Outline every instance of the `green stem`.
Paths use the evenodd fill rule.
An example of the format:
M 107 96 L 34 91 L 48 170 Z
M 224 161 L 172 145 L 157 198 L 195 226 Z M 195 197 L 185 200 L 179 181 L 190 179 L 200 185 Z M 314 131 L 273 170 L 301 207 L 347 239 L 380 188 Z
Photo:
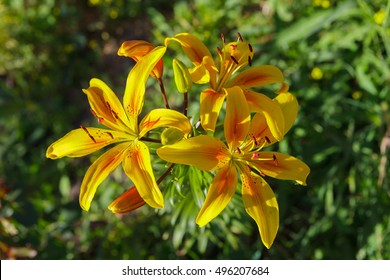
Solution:
M 186 117 L 187 116 L 188 108 L 188 92 L 185 92 L 184 95 L 184 104 L 183 113 Z
M 167 99 L 165 90 L 162 79 L 160 78 L 158 78 L 158 80 L 159 84 L 163 99 L 165 106 L 168 109 L 170 109 L 170 107 L 168 103 L 168 100 Z
M 157 181 L 156 180 L 157 185 L 160 184 L 171 171 L 173 168 L 175 164 L 173 163 L 172 163 L 165 172 L 161 175 Z
M 150 142 L 154 143 L 158 143 L 161 144 L 161 141 L 160 140 L 146 137 L 143 137 L 139 139 L 142 141 Z

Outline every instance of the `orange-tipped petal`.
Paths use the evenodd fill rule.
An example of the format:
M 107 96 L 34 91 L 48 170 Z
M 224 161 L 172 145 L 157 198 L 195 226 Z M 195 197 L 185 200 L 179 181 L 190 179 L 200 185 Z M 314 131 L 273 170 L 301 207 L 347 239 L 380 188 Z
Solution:
M 156 47 L 152 44 L 146 41 L 140 40 L 131 40 L 129 41 L 125 41 L 120 47 L 118 51 L 118 55 L 132 58 L 135 62 L 137 62 L 152 50 Z M 153 78 L 161 78 L 161 77 L 163 73 L 163 62 L 161 58 L 152 71 L 151 74 Z
M 196 65 L 202 63 L 203 59 L 205 56 L 212 57 L 211 53 L 210 52 L 206 46 L 196 37 L 195 36 L 188 33 L 181 33 L 174 36 L 175 37 L 167 38 L 165 41 L 165 46 L 169 46 L 168 45 L 172 40 L 176 41 L 181 44 L 183 50 L 191 61 L 192 62 Z
M 235 192 L 238 180 L 236 168 L 231 164 L 221 169 L 216 175 L 211 184 L 207 194 L 206 199 L 197 217 L 196 222 L 200 227 L 204 226 L 221 213 L 230 201 L 233 196 Z
M 130 135 L 123 132 L 119 132 L 111 130 L 89 127 L 83 127 L 78 129 L 73 130 L 60 139 L 55 142 L 49 146 L 46 152 L 46 157 L 53 159 L 61 158 L 65 156 L 72 157 L 79 157 L 87 155 L 96 151 L 110 144 L 127 140 L 128 140 L 132 137 Z
M 261 66 L 252 67 L 246 70 L 241 72 L 234 78 L 228 83 L 227 87 L 238 86 L 244 89 L 261 86 L 269 84 L 278 82 L 282 83 L 284 80 L 283 74 L 280 69 L 274 66 L 270 65 L 265 65 Z
M 248 214 L 254 219 L 257 224 L 263 244 L 269 249 L 272 245 L 277 233 L 279 225 L 279 212 L 277 200 L 272 190 L 266 181 L 262 178 L 254 174 L 244 173 L 241 174 L 242 188 L 242 195 L 245 208 Z
M 299 184 L 306 185 L 306 179 L 310 172 L 310 168 L 302 161 L 292 156 L 276 152 L 257 152 L 258 160 L 251 162 L 251 166 L 258 170 L 264 174 L 271 177 L 283 180 L 295 180 Z M 263 159 L 270 159 L 268 160 L 261 160 Z
M 284 137 L 285 127 L 285 122 L 283 113 L 281 108 L 279 104 L 266 96 L 262 94 L 255 92 L 246 90 L 245 95 L 251 111 L 254 112 L 259 112 L 263 113 L 266 119 L 267 124 L 272 134 L 276 140 L 280 141 Z
M 80 189 L 79 201 L 80 205 L 84 210 L 88 211 L 90 207 L 92 201 L 98 187 L 105 178 L 119 165 L 123 158 L 124 153 L 129 143 L 122 143 L 112 148 L 99 157 L 89 168 L 86 173 L 83 179 Z
M 145 202 L 139 194 L 136 188 L 135 187 L 131 187 L 131 188 L 114 200 L 108 207 L 108 209 L 114 213 L 121 214 L 130 212 L 146 204 L 145 203 Z
M 127 78 L 125 93 L 123 99 L 123 103 L 128 116 L 134 126 L 136 126 L 138 119 L 138 117 L 142 109 L 144 101 L 146 82 L 148 78 L 151 71 L 162 57 L 166 51 L 166 47 L 159 46 L 155 48 L 137 62 L 130 72 Z
M 99 123 L 104 125 L 115 130 L 128 131 L 127 127 L 129 124 L 127 117 L 122 105 L 119 100 L 115 94 L 108 85 L 99 79 L 95 78 L 91 79 L 89 88 L 82 90 L 87 95 L 91 108 L 92 113 L 98 118 Z
M 226 114 L 224 124 L 224 131 L 226 140 L 230 149 L 234 151 L 245 139 L 248 133 L 250 125 L 250 111 L 244 93 L 240 87 L 233 87 L 225 90 L 227 95 L 226 100 Z
M 226 96 L 227 95 L 219 93 L 212 89 L 206 89 L 201 93 L 200 100 L 200 118 L 202 126 L 206 131 L 214 131 L 215 129 L 218 116 Z
M 172 145 L 167 145 L 159 148 L 157 151 L 158 156 L 168 162 L 195 166 L 196 167 L 202 170 L 209 170 L 209 171 L 221 168 L 229 162 L 230 154 L 224 143 L 218 139 L 211 136 L 202 135 L 200 136 L 192 137 L 188 139 L 180 141 Z
M 139 141 L 131 144 L 124 156 L 123 165 L 124 170 L 127 175 L 132 181 L 136 187 L 140 195 L 145 202 L 149 205 L 154 208 L 163 208 L 164 204 L 164 200 L 161 192 L 156 182 L 153 172 L 150 159 L 150 153 L 148 147 L 142 142 Z
M 190 133 L 192 127 L 187 117 L 184 115 L 174 110 L 168 109 L 154 109 L 149 112 L 141 121 L 139 127 L 140 132 L 139 133 L 139 137 L 143 136 L 149 131 L 156 128 L 161 127 L 173 127 L 178 129 L 186 135 Z

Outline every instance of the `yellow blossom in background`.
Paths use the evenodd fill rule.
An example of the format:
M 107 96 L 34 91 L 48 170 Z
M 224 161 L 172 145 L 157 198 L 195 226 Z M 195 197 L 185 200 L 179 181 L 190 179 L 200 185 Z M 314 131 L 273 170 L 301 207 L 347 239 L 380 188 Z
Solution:
M 374 20 L 376 24 L 381 25 L 384 21 L 386 17 L 386 13 L 384 9 L 381 9 L 375 13 L 373 17 Z
M 322 70 L 318 67 L 314 67 L 311 72 L 311 77 L 315 80 L 321 80 L 323 78 L 323 74 Z
M 352 98 L 356 100 L 360 99 L 362 97 L 363 93 L 360 91 L 354 91 L 352 94 Z
M 329 0 L 313 0 L 313 6 L 320 7 L 324 8 L 325 9 L 329 8 L 331 4 Z

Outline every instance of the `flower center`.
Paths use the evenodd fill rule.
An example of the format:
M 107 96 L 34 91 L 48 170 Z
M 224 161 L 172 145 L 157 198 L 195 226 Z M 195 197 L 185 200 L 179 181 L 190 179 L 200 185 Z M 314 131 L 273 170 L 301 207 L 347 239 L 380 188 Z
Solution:
M 217 49 L 220 59 L 220 69 L 218 78 L 217 83 L 216 91 L 219 92 L 227 82 L 234 73 L 241 68 L 247 65 L 251 66 L 253 54 L 253 49 L 251 45 L 247 42 L 243 40 L 240 34 L 238 32 L 238 41 L 225 44 L 225 39 L 223 35 L 222 36 L 223 46 L 222 50 L 218 48 Z

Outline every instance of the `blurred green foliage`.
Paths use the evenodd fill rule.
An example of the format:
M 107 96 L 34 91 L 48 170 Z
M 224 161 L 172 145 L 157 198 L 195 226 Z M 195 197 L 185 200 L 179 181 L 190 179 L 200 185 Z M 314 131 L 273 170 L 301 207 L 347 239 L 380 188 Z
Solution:
M 292 1 L 216 0 L 171 1 L 169 5 L 165 1 L 55 0 L 3 0 L 0 6 L 0 258 L 71 259 L 372 259 L 390 259 L 390 177 L 389 173 L 390 127 L 390 1 L 345 0 L 341 1 L 319 0 Z M 165 37 L 182 32 L 189 32 L 199 37 L 212 50 L 221 45 L 219 34 L 223 32 L 228 41 L 235 40 L 237 31 L 255 48 L 254 65 L 271 64 L 282 69 L 291 88 L 301 104 L 297 123 L 281 143 L 271 148 L 300 157 L 312 168 L 307 187 L 294 186 L 292 182 L 269 181 L 278 198 L 280 210 L 280 228 L 273 247 L 268 251 L 262 246 L 256 226 L 243 209 L 240 195 L 234 198 L 225 211 L 205 228 L 199 228 L 194 221 L 213 175 L 190 167 L 178 167 L 161 183 L 166 199 L 166 207 L 159 212 L 146 206 L 127 215 L 115 216 L 106 209 L 111 201 L 132 185 L 119 168 L 100 187 L 89 212 L 82 211 L 78 204 L 79 185 L 86 170 L 96 156 L 52 161 L 44 157 L 47 146 L 72 129 L 93 122 L 87 101 L 81 89 L 87 87 L 89 79 L 95 76 L 106 81 L 120 96 L 123 92 L 126 76 L 132 62 L 115 54 L 123 40 L 142 39 L 161 45 Z M 167 54 L 164 80 L 170 103 L 178 109 L 182 103 L 182 96 L 176 92 L 170 62 L 175 57 L 185 61 L 178 46 L 173 44 Z M 153 108 L 163 106 L 157 86 L 151 84 L 144 108 Z M 189 114 L 196 120 L 198 94 L 191 91 Z M 156 158 L 154 166 L 157 177 L 165 171 L 166 164 Z

